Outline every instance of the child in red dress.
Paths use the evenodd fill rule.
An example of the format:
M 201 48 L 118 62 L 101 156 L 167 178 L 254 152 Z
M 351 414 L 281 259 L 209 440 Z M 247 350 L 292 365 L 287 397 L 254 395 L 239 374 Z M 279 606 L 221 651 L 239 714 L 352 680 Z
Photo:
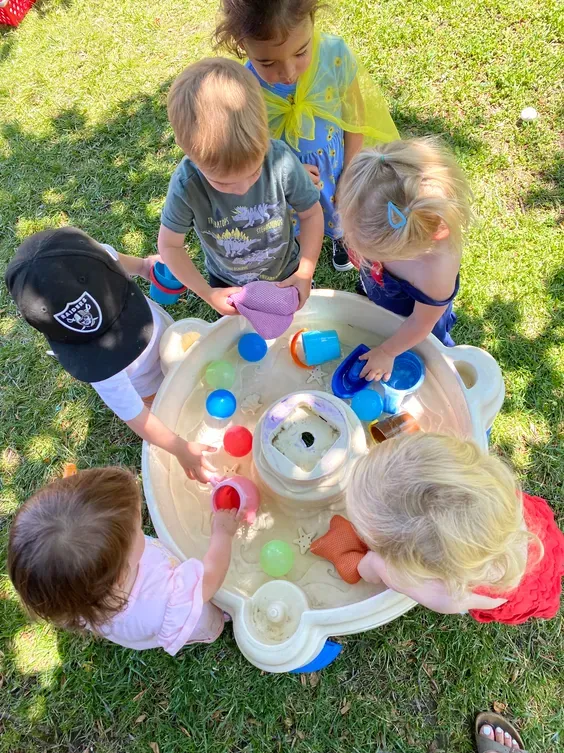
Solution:
M 348 516 L 369 550 L 357 566 L 360 576 L 370 582 L 381 582 L 435 611 L 445 613 L 469 612 L 476 621 L 520 624 L 532 617 L 551 618 L 558 613 L 564 565 L 564 535 L 557 526 L 551 509 L 545 500 L 517 491 L 513 474 L 499 459 L 484 453 L 471 442 L 439 435 L 418 433 L 391 439 L 376 447 L 357 463 L 347 494 Z

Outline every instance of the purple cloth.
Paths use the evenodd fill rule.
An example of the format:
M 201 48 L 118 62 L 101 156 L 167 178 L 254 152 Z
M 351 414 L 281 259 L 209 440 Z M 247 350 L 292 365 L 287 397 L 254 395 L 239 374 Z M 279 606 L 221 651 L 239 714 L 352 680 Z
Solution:
M 298 289 L 294 287 L 280 288 L 274 283 L 266 281 L 256 281 L 245 285 L 240 292 L 229 297 L 228 301 L 237 309 L 239 313 L 247 318 L 258 334 L 267 340 L 279 337 L 289 328 L 299 304 Z

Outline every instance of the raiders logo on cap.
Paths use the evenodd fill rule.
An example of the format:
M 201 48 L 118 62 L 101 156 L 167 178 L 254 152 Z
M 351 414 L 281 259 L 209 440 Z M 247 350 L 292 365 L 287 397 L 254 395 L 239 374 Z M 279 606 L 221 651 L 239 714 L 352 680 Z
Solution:
M 102 323 L 103 318 L 100 307 L 91 294 L 85 291 L 80 297 L 71 302 L 67 303 L 63 310 L 54 314 L 54 318 L 62 325 L 68 329 L 77 332 L 93 333 L 98 330 Z

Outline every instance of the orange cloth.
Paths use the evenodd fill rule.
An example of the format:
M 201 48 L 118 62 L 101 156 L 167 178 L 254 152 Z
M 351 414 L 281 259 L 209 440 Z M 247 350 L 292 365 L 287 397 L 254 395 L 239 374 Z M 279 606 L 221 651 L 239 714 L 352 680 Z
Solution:
M 361 578 L 357 569 L 360 562 L 368 551 L 366 544 L 360 539 L 353 526 L 348 520 L 338 514 L 331 519 L 329 530 L 326 534 L 316 540 L 311 544 L 310 551 L 315 554 L 328 560 L 333 563 L 342 579 L 349 584 L 356 584 Z

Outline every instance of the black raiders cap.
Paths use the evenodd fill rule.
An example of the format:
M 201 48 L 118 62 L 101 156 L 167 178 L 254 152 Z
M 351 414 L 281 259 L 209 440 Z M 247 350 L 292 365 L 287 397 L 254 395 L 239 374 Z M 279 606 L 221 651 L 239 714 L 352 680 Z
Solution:
M 131 364 L 148 347 L 153 331 L 153 321 L 151 309 L 143 293 L 106 249 L 79 229 L 67 227 L 35 233 L 23 242 L 5 272 L 6 284 L 21 314 L 28 323 L 45 336 L 64 369 L 77 379 L 86 382 L 97 382 L 113 376 Z

